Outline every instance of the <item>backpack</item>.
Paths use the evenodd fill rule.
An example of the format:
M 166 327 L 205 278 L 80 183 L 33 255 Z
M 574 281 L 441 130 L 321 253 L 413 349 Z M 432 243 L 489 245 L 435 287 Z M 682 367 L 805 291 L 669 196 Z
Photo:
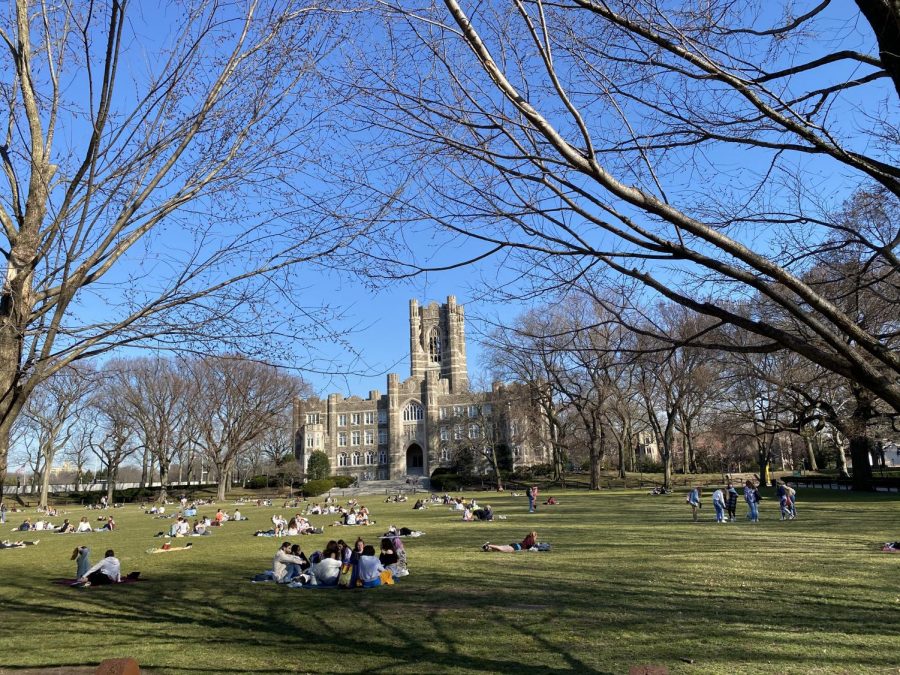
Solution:
M 548 543 L 538 543 L 534 546 L 536 546 L 537 550 L 543 552 L 552 550 L 551 549 L 551 545 Z

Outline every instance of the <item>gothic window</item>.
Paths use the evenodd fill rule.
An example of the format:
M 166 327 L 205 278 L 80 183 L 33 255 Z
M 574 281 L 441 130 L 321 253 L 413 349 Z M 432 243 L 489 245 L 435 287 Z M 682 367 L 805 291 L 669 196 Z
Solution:
M 361 464 L 362 458 L 361 453 L 355 451 L 352 455 L 352 465 L 357 466 Z
M 348 466 L 348 455 L 345 453 L 340 453 L 338 456 L 338 465 L 342 467 L 347 466 Z
M 306 424 L 319 424 L 319 413 L 306 413 Z
M 368 465 L 376 464 L 375 463 L 376 454 L 373 452 L 367 452 L 365 456 L 365 463 Z
M 387 430 L 381 429 L 378 433 L 378 441 L 380 445 L 384 445 L 388 443 L 388 435 Z
M 387 464 L 387 452 L 383 450 L 379 452 L 379 464 Z
M 403 414 L 403 421 L 420 421 L 424 419 L 424 409 L 419 403 L 412 402 L 405 407 Z
M 439 332 L 437 327 L 433 327 L 430 332 L 429 337 L 429 352 L 430 360 L 435 363 L 440 363 L 442 356 L 442 347 Z

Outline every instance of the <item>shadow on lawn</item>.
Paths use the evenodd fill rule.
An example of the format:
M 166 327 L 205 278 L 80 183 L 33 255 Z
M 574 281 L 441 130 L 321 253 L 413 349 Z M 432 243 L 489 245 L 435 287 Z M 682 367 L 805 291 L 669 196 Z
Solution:
M 507 672 L 531 665 L 545 673 L 598 672 L 599 664 L 614 663 L 617 673 L 639 663 L 675 664 L 691 656 L 691 644 L 702 644 L 707 668 L 712 661 L 753 663 L 766 655 L 752 645 L 767 642 L 787 669 L 802 670 L 815 664 L 809 655 L 822 651 L 811 631 L 842 635 L 848 642 L 874 635 L 899 634 L 896 622 L 889 627 L 870 603 L 850 606 L 819 598 L 813 585 L 792 599 L 735 598 L 732 592 L 715 590 L 697 582 L 659 592 L 641 574 L 604 579 L 585 576 L 562 580 L 551 578 L 543 568 L 533 569 L 526 558 L 483 557 L 497 563 L 494 577 L 471 577 L 463 568 L 452 578 L 424 573 L 402 580 L 396 587 L 371 590 L 292 590 L 270 584 L 250 585 L 244 570 L 216 569 L 216 592 L 197 592 L 211 579 L 197 575 L 167 578 L 161 575 L 126 587 L 105 587 L 82 590 L 59 587 L 62 593 L 72 593 L 71 602 L 54 608 L 55 618 L 80 623 L 82 630 L 104 629 L 109 635 L 108 646 L 125 654 L 137 644 L 175 644 L 184 650 L 185 662 L 141 663 L 145 667 L 201 673 L 282 672 L 291 667 L 287 654 L 296 654 L 296 670 L 358 672 L 432 671 Z M 222 653 L 241 651 L 241 665 L 191 663 L 189 646 L 196 641 Z M 833 654 L 826 663 L 832 668 L 887 667 L 889 657 L 875 653 L 860 660 L 860 650 L 854 648 L 852 661 Z M 29 597 L 42 597 L 44 589 L 33 588 L 34 593 L 23 593 L 7 619 L 25 622 L 46 611 Z M 655 572 L 676 574 L 680 560 L 656 566 Z M 577 572 L 577 560 L 570 556 L 559 556 Z M 758 635 L 758 640 L 747 640 L 747 633 Z

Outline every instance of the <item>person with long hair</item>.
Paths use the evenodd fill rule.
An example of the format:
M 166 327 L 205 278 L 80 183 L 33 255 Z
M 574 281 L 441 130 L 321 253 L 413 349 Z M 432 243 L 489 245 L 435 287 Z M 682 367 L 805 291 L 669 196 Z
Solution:
M 512 543 L 508 545 L 498 545 L 487 542 L 482 546 L 482 550 L 488 552 L 503 552 L 510 553 L 523 550 L 529 550 L 537 544 L 537 531 L 531 531 L 526 536 L 521 543 Z

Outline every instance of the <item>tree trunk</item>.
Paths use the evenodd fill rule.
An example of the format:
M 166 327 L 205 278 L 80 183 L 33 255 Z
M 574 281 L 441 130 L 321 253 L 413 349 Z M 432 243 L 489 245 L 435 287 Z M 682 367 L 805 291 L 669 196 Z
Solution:
M 686 423 L 684 435 L 685 449 L 688 459 L 688 471 L 693 474 L 698 472 L 694 447 L 691 427 L 690 423 Z
M 857 387 L 854 391 L 857 405 L 851 418 L 849 428 L 846 433 L 848 437 L 852 462 L 852 485 L 854 490 L 863 491 L 872 491 L 873 474 L 871 460 L 874 444 L 868 433 L 868 424 L 875 414 L 872 397 L 867 391 Z
M 139 484 L 140 488 L 145 488 L 147 485 L 147 481 L 148 467 L 150 456 L 149 450 L 146 447 L 143 452 L 142 463 L 142 471 Z
M 803 436 L 803 437 L 807 452 L 807 459 L 810 472 L 811 471 L 818 471 L 818 468 L 814 450 L 814 445 L 811 437 L 807 436 Z
M 167 490 L 169 483 L 169 466 L 168 462 L 160 462 L 160 491 L 158 499 L 159 503 L 164 503 L 167 498 Z
M 51 475 L 50 470 L 45 470 L 42 475 L 39 504 L 42 508 L 46 508 L 48 506 L 49 490 L 49 486 Z M 45 467 L 49 467 L 49 462 L 45 463 Z
M 625 432 L 619 441 L 618 446 L 618 477 L 622 479 L 626 479 L 626 457 L 634 451 L 629 447 L 631 438 L 629 433 Z
M 107 466 L 107 501 L 111 506 L 114 505 L 114 494 L 117 480 L 118 466 Z

